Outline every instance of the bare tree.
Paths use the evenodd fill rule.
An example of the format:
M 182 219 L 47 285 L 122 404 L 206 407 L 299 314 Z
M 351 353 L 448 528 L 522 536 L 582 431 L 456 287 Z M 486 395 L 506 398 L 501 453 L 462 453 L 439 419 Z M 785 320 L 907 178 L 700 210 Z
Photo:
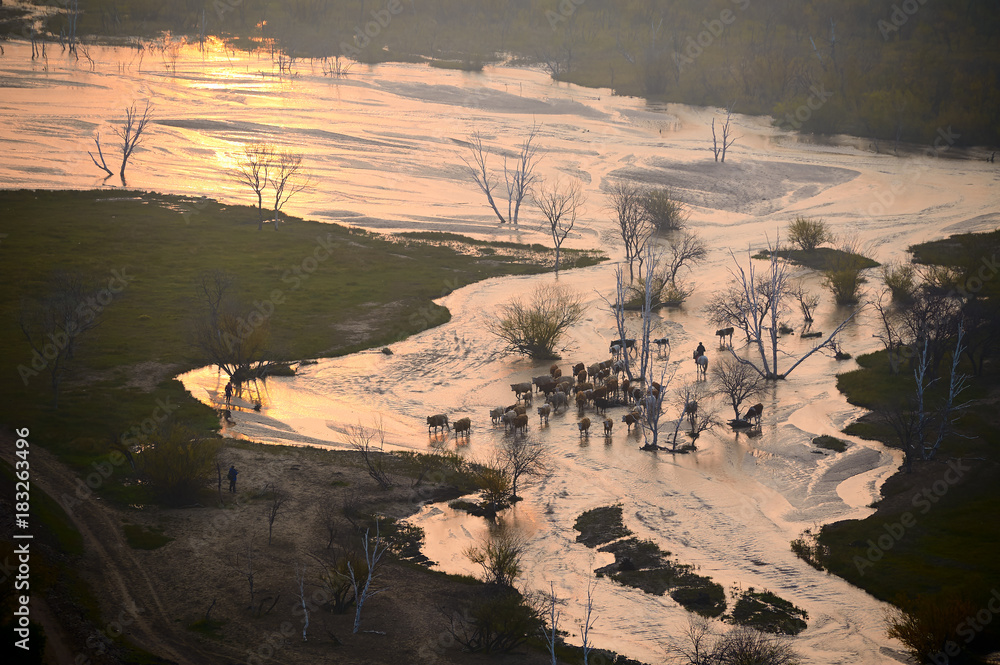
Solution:
M 793 286 L 791 290 L 792 295 L 797 299 L 803 318 L 806 329 L 810 326 L 813 321 L 813 312 L 818 305 L 820 300 L 819 296 L 806 291 L 804 284 L 800 282 Z
M 596 617 L 592 617 L 594 607 L 593 594 L 594 584 L 592 580 L 588 582 L 584 621 L 580 624 L 581 628 L 582 649 L 583 657 L 583 665 L 588 665 L 590 652 L 593 650 L 593 645 L 590 641 L 590 631 L 596 622 Z
M 550 187 L 543 182 L 533 196 L 534 201 L 548 222 L 548 229 L 553 240 L 556 255 L 555 262 L 555 272 L 558 274 L 561 246 L 573 228 L 577 217 L 580 212 L 585 199 L 579 181 L 574 179 L 569 185 L 558 181 Z
M 637 185 L 622 181 L 612 184 L 607 195 L 611 205 L 617 217 L 617 228 L 625 247 L 625 258 L 629 268 L 630 282 L 636 280 L 632 263 L 639 260 L 641 273 L 642 259 L 641 255 L 650 235 L 650 227 L 643 203 L 643 192 Z
M 513 159 L 514 165 L 508 166 L 508 157 L 504 154 L 503 163 L 503 178 L 507 200 L 507 212 L 505 216 L 498 207 L 493 195 L 499 178 L 487 166 L 488 148 L 484 146 L 480 132 L 476 131 L 470 136 L 469 147 L 471 154 L 471 162 L 467 157 L 462 157 L 476 183 L 487 198 L 488 202 L 501 224 L 510 223 L 517 227 L 521 204 L 530 192 L 536 178 L 534 171 L 538 161 L 537 147 L 534 143 L 538 133 L 538 126 L 534 124 L 522 143 L 517 154 Z
M 328 496 L 321 498 L 318 515 L 320 526 L 325 534 L 327 539 L 325 549 L 330 549 L 339 532 L 338 523 L 338 506 L 334 501 L 332 496 Z
M 718 387 L 715 393 L 727 397 L 734 411 L 734 420 L 740 420 L 740 407 L 745 401 L 762 395 L 766 389 L 766 384 L 762 375 L 749 365 L 735 361 L 731 358 L 724 357 L 718 362 L 714 364 L 712 370 L 713 378 Z
M 516 579 L 522 571 L 521 563 L 526 547 L 526 540 L 507 526 L 501 525 L 486 534 L 478 545 L 471 546 L 463 552 L 468 559 L 481 567 L 483 571 L 482 581 L 489 584 L 512 587 Z
M 256 591 L 255 584 L 258 571 L 257 550 L 254 544 L 257 535 L 255 531 L 244 529 L 236 546 L 236 552 L 230 564 L 231 568 L 246 582 L 249 596 L 249 609 L 254 612 Z
M 518 482 L 521 478 L 529 478 L 541 475 L 546 472 L 546 459 L 545 450 L 539 442 L 526 436 L 522 437 L 505 437 L 497 452 L 499 465 L 505 469 L 511 480 L 511 500 L 517 500 Z
M 304 589 L 306 573 L 306 566 L 296 566 L 296 581 L 298 586 L 299 598 L 303 612 L 303 625 L 302 632 L 303 642 L 307 641 L 307 632 L 309 625 L 309 614 L 308 605 Z
M 361 454 L 371 478 L 376 481 L 381 489 L 385 490 L 391 488 L 394 484 L 386 466 L 384 450 L 385 434 L 384 428 L 381 418 L 378 418 L 371 429 L 360 424 L 349 426 L 347 441 L 349 446 Z
M 765 273 L 758 277 L 752 258 L 745 269 L 730 251 L 736 266 L 729 270 L 736 284 L 735 301 L 730 304 L 733 325 L 744 331 L 750 344 L 755 347 L 760 359 L 759 364 L 737 356 L 734 350 L 730 349 L 731 356 L 737 361 L 754 368 L 764 378 L 769 380 L 786 378 L 796 367 L 818 350 L 828 347 L 835 337 L 864 306 L 859 307 L 824 340 L 797 360 L 784 372 L 778 371 L 778 356 L 779 322 L 787 307 L 787 299 L 791 294 L 786 264 L 778 258 L 777 241 L 773 246 L 769 244 L 769 261 Z
M 125 178 L 126 166 L 134 151 L 144 140 L 147 126 L 151 119 L 151 104 L 148 100 L 140 115 L 135 103 L 125 109 L 125 119 L 122 125 L 113 128 L 114 133 L 121 139 L 122 160 L 120 170 L 120 176 L 124 187 L 126 183 Z M 111 170 L 107 165 L 100 144 L 100 133 L 95 140 L 98 153 L 101 159 L 99 164 L 92 153 L 88 153 L 96 166 L 107 172 L 108 176 L 113 174 Z
M 352 633 L 357 633 L 360 627 L 363 605 L 368 599 L 385 590 L 384 588 L 377 589 L 373 587 L 373 583 L 377 577 L 385 555 L 389 548 L 388 542 L 379 535 L 378 522 L 376 522 L 376 534 L 371 538 L 369 530 L 366 530 L 362 545 L 364 558 L 365 570 L 356 570 L 354 563 L 348 560 L 347 564 L 349 580 L 354 591 L 356 611 Z
M 696 264 L 704 261 L 708 253 L 708 248 L 704 241 L 694 232 L 682 231 L 668 241 L 666 248 L 665 274 L 671 285 L 676 285 L 677 274 L 684 267 L 690 268 L 690 264 Z
M 652 339 L 654 277 L 660 257 L 659 252 L 651 246 L 646 245 L 643 249 L 648 267 L 645 278 L 645 287 L 641 317 L 641 331 L 638 341 L 639 381 L 646 385 L 646 394 L 641 403 L 642 415 L 639 422 L 644 442 L 643 450 L 659 450 L 660 419 L 663 412 L 663 403 L 666 393 L 666 389 L 677 367 L 669 364 L 669 349 L 666 357 L 663 361 L 658 374 L 653 370 L 653 357 L 654 353 Z
M 677 440 L 681 424 L 687 419 L 688 429 L 687 433 L 692 440 L 696 439 L 704 432 L 714 427 L 717 423 L 716 410 L 703 399 L 704 394 L 700 383 L 693 385 L 687 385 L 680 388 L 676 392 L 682 403 L 681 413 L 675 424 L 670 452 L 675 452 L 679 449 Z
M 543 623 L 542 628 L 543 634 L 550 651 L 551 665 L 557 665 L 556 646 L 559 639 L 559 621 L 561 617 L 561 611 L 556 608 L 561 602 L 555 594 L 554 589 L 554 583 L 550 581 L 550 589 L 549 593 L 544 595 L 546 607 L 547 621 Z
M 669 649 L 673 662 L 679 665 L 727 665 L 745 663 L 757 663 L 771 665 L 793 665 L 798 662 L 799 656 L 783 636 L 767 634 L 746 626 L 735 626 L 722 635 L 715 634 L 707 620 L 700 618 L 689 619 L 689 627 L 683 634 L 688 644 L 670 644 Z
M 232 177 L 238 183 L 250 187 L 258 199 L 258 231 L 263 229 L 263 195 L 270 181 L 271 171 L 275 164 L 275 149 L 272 144 L 264 143 L 250 143 L 244 145 L 241 153 L 236 156 L 236 166 L 232 171 Z
M 672 196 L 669 190 L 660 188 L 652 188 L 643 192 L 642 199 L 642 205 L 649 222 L 656 231 L 661 232 L 680 230 L 688 220 L 689 212 L 681 202 Z
M 287 499 L 287 493 L 277 486 L 272 484 L 270 487 L 270 497 L 266 509 L 266 517 L 268 524 L 268 545 L 271 545 L 273 525 L 278 515 L 282 510 Z
M 269 319 L 257 309 L 243 304 L 237 296 L 235 278 L 221 269 L 201 274 L 198 291 L 204 307 L 196 318 L 193 343 L 204 361 L 217 366 L 238 383 L 263 376 L 271 362 Z
M 279 229 L 279 212 L 284 205 L 293 195 L 302 191 L 307 187 L 309 183 L 302 170 L 302 154 L 293 152 L 289 150 L 280 150 L 275 155 L 269 178 L 273 199 L 273 209 L 275 230 Z
M 716 663 L 713 646 L 716 637 L 712 631 L 711 625 L 707 619 L 701 616 L 693 617 L 689 616 L 687 629 L 681 634 L 686 640 L 686 644 L 669 643 L 668 651 L 673 657 L 673 662 L 683 665 L 712 665 Z
M 715 118 L 713 118 L 712 123 L 713 150 L 715 161 L 724 163 L 728 148 L 732 146 L 739 137 L 732 136 L 731 122 L 732 118 L 732 105 L 726 109 L 726 117 L 724 122 L 720 123 L 721 141 L 721 145 L 717 136 L 715 124 Z
M 63 379 L 75 354 L 80 337 L 100 324 L 103 308 L 92 306 L 95 290 L 90 280 L 78 272 L 56 271 L 51 277 L 43 295 L 36 300 L 23 299 L 18 311 L 18 324 L 33 353 L 30 365 L 18 365 L 18 372 L 25 386 L 32 376 L 47 370 L 49 374 L 54 407 L 58 408 L 59 390 Z
M 914 371 L 916 382 L 916 404 L 917 418 L 916 433 L 921 459 L 930 460 L 934 458 L 945 436 L 953 430 L 955 422 L 961 411 L 968 407 L 968 403 L 956 404 L 956 399 L 968 386 L 968 377 L 958 371 L 959 361 L 964 349 L 963 345 L 964 329 L 960 324 L 957 334 L 950 369 L 948 388 L 942 404 L 935 412 L 931 412 L 927 406 L 927 389 L 940 378 L 929 378 L 928 373 L 929 360 L 926 339 L 919 353 L 917 365 Z

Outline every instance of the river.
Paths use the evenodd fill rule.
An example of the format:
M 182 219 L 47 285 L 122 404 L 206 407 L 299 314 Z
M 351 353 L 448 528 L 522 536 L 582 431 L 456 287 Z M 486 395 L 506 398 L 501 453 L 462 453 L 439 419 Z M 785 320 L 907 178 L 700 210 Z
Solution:
M 87 157 L 97 131 L 109 142 L 112 124 L 132 101 L 153 103 L 154 123 L 127 170 L 128 187 L 250 204 L 252 199 L 225 174 L 243 141 L 269 140 L 303 153 L 311 187 L 289 200 L 288 213 L 377 230 L 441 230 L 494 239 L 549 243 L 535 209 L 528 207 L 517 230 L 499 227 L 462 163 L 467 136 L 478 130 L 487 145 L 513 149 L 536 124 L 542 178 L 579 178 L 589 202 L 566 246 L 605 249 L 612 262 L 559 274 L 558 283 L 583 295 L 587 319 L 570 332 L 560 365 L 604 360 L 616 328 L 603 299 L 613 288 L 613 263 L 623 258 L 603 189 L 616 176 L 660 183 L 691 205 L 690 225 L 710 246 L 709 258 L 686 275 L 696 290 L 684 307 L 658 313 L 654 335 L 670 337 L 673 390 L 695 380 L 690 351 L 704 341 L 711 361 L 721 357 L 702 305 L 730 281 L 733 262 L 762 247 L 798 215 L 822 218 L 834 232 L 868 247 L 879 261 L 905 259 L 905 246 L 953 232 L 993 229 L 998 222 L 997 172 L 984 162 L 961 159 L 945 138 L 907 158 L 874 154 L 862 138 L 811 140 L 771 126 L 768 118 L 735 115 L 738 138 L 724 165 L 712 160 L 710 124 L 718 109 L 659 104 L 552 81 L 543 71 L 499 66 L 474 74 L 411 64 L 355 66 L 344 80 L 324 76 L 319 62 L 298 61 L 291 76 L 277 76 L 269 56 L 229 51 L 217 44 L 148 51 L 94 47 L 79 61 L 49 48 L 48 60 L 30 60 L 30 45 L 11 41 L 0 59 L 1 181 L 5 187 L 48 189 L 119 187 L 118 175 L 105 180 Z M 532 416 L 530 433 L 548 449 L 551 475 L 525 490 L 526 499 L 504 517 L 530 537 L 521 584 L 529 590 L 555 589 L 566 600 L 562 621 L 576 644 L 587 586 L 610 557 L 575 543 L 574 521 L 583 510 L 621 502 L 627 526 L 726 586 L 767 588 L 809 611 L 809 628 L 793 641 L 807 663 L 895 663 L 901 646 L 883 633 L 884 604 L 833 576 L 815 570 L 793 556 L 788 543 L 809 527 L 870 514 L 881 482 L 897 468 L 901 457 L 877 444 L 837 434 L 862 411 L 847 404 L 835 388 L 834 375 L 856 365 L 817 353 L 767 394 L 761 436 L 750 438 L 721 426 L 703 435 L 691 455 L 641 452 L 637 434 L 627 435 L 615 409 L 616 433 L 580 438 L 574 409 L 543 426 Z M 547 364 L 502 354 L 501 344 L 484 332 L 484 319 L 509 297 L 557 280 L 550 275 L 493 279 L 462 288 L 439 300 L 453 315 L 451 322 L 393 345 L 391 356 L 373 350 L 302 367 L 296 377 L 269 380 L 261 413 L 239 411 L 227 433 L 259 440 L 342 447 L 347 426 L 382 419 L 389 448 L 419 450 L 444 445 L 477 460 L 486 457 L 504 434 L 490 426 L 488 410 L 513 401 L 509 384 L 546 372 Z M 654 597 L 601 578 L 594 589 L 596 644 L 648 662 L 661 662 L 663 646 L 682 632 L 689 614 L 668 597 Z M 484 522 L 435 504 L 410 520 L 427 530 L 426 552 L 444 571 L 476 572 L 460 552 L 485 532 Z M 428 436 L 424 416 L 440 412 L 474 420 L 469 444 Z M 871 311 L 862 312 L 843 332 L 843 348 L 855 355 L 878 348 Z M 813 329 L 829 332 L 845 316 L 811 270 L 794 270 L 822 299 Z M 217 374 L 205 368 L 180 377 L 196 397 L 213 404 L 221 389 Z M 821 434 L 838 435 L 851 443 L 844 453 L 817 450 L 810 439 Z M 781 346 L 792 358 L 812 348 L 813 341 L 791 336 Z M 880 280 L 871 274 L 867 297 L 877 295 Z M 791 310 L 785 317 L 797 329 L 802 317 Z M 962 130 L 942 127 L 942 138 Z

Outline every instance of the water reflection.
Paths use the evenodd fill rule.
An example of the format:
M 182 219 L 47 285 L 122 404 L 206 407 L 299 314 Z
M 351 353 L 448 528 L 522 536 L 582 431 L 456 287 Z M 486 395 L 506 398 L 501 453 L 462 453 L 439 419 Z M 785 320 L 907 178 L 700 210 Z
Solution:
M 539 175 L 578 177 L 591 201 L 566 247 L 605 247 L 614 260 L 621 257 L 602 191 L 614 177 L 638 178 L 670 188 L 692 206 L 691 225 L 711 247 L 708 261 L 690 273 L 696 292 L 682 309 L 659 312 L 655 336 L 668 336 L 679 357 L 714 333 L 702 309 L 713 292 L 731 282 L 731 255 L 759 246 L 797 215 L 821 216 L 835 231 L 882 242 L 879 259 L 900 258 L 906 246 L 996 210 L 995 176 L 977 164 L 934 161 L 885 216 L 858 213 L 904 173 L 907 161 L 862 153 L 849 140 L 803 144 L 759 118 L 739 117 L 743 137 L 723 167 L 711 161 L 709 124 L 714 110 L 646 102 L 553 82 L 542 72 L 490 67 L 477 76 L 416 65 L 356 66 L 345 80 L 324 76 L 322 63 L 299 61 L 291 76 L 276 76 L 268 54 L 233 52 L 211 41 L 204 51 L 182 47 L 175 58 L 93 46 L 93 63 L 51 57 L 47 66 L 30 60 L 30 46 L 11 42 L 0 62 L 4 91 L 0 104 L 0 182 L 15 188 L 105 187 L 86 157 L 98 129 L 104 133 L 132 100 L 152 99 L 156 128 L 128 168 L 130 187 L 254 204 L 227 176 L 234 154 L 246 140 L 269 140 L 303 152 L 315 186 L 288 202 L 288 213 L 385 230 L 444 230 L 496 239 L 548 243 L 531 209 L 520 229 L 498 228 L 460 162 L 467 136 L 478 129 L 495 148 L 514 145 L 536 121 L 544 154 Z M 697 452 L 687 455 L 639 452 L 640 435 L 626 433 L 616 410 L 614 435 L 580 440 L 573 409 L 541 428 L 533 417 L 530 432 L 547 446 L 552 469 L 504 519 L 531 533 L 523 585 L 542 590 L 556 580 L 558 595 L 579 600 L 609 556 L 578 545 L 572 525 L 581 511 L 621 502 L 628 528 L 670 550 L 720 583 L 769 588 L 809 611 L 811 627 L 795 641 L 809 662 L 886 662 L 880 602 L 794 558 L 787 544 L 805 528 L 836 519 L 865 515 L 881 480 L 897 466 L 898 458 L 877 445 L 854 439 L 845 453 L 815 453 L 810 441 L 819 434 L 835 434 L 860 413 L 837 394 L 832 376 L 854 365 L 817 354 L 765 397 L 765 419 L 758 437 L 720 427 L 699 437 Z M 267 441 L 343 447 L 348 427 L 382 417 L 389 447 L 425 451 L 444 446 L 472 459 L 485 459 L 505 435 L 489 425 L 488 410 L 513 401 L 508 385 L 545 372 L 549 364 L 502 356 L 499 343 L 483 334 L 483 317 L 511 296 L 554 279 L 546 275 L 492 280 L 461 289 L 440 300 L 454 315 L 449 323 L 393 345 L 394 354 L 362 353 L 301 367 L 296 378 L 272 378 L 259 392 L 240 398 L 229 434 Z M 667 598 L 648 596 L 601 579 L 596 587 L 596 643 L 651 662 L 660 661 L 659 641 L 684 627 L 687 613 Z M 561 273 L 559 283 L 584 294 L 588 320 L 572 333 L 562 364 L 604 360 L 616 326 L 599 295 L 613 284 L 611 265 Z M 462 552 L 488 528 L 483 521 L 435 504 L 412 520 L 426 529 L 428 554 L 445 571 L 477 572 Z M 473 435 L 459 446 L 452 435 L 427 436 L 425 416 L 443 411 L 473 418 Z M 217 372 L 205 368 L 180 377 L 198 399 L 218 405 L 221 388 Z M 842 318 L 812 271 L 795 270 L 809 289 L 824 294 L 813 328 L 830 331 Z M 871 317 L 863 313 L 843 332 L 844 347 L 856 355 L 873 348 Z M 782 344 L 798 356 L 813 343 L 791 335 Z M 565 607 L 567 625 L 575 626 L 583 615 L 577 602 Z M 689 361 L 682 363 L 675 385 L 695 379 Z

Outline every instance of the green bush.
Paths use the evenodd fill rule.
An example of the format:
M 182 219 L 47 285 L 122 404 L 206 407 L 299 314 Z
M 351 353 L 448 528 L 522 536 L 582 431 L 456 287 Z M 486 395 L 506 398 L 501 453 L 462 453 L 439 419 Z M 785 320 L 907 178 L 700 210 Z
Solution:
M 515 589 L 503 586 L 488 586 L 481 590 L 463 616 L 455 615 L 448 629 L 458 642 L 469 652 L 492 653 L 507 653 L 524 643 L 529 638 L 539 634 L 544 624 L 537 609 L 532 606 L 522 594 Z
M 890 263 L 882 266 L 881 272 L 884 283 L 890 291 L 893 301 L 900 303 L 909 303 L 913 298 L 916 287 L 916 270 L 912 264 L 900 264 Z
M 964 627 L 968 618 L 975 616 L 979 608 L 973 603 L 964 598 L 954 595 L 941 595 L 934 597 L 923 597 L 914 602 L 905 604 L 906 609 L 893 608 L 886 614 L 887 636 L 900 640 L 914 660 L 920 663 L 932 662 L 931 658 L 940 653 L 948 642 L 964 645 L 968 642 L 964 636 L 957 634 L 957 630 Z
M 790 602 L 768 591 L 756 591 L 752 587 L 742 592 L 735 603 L 731 617 L 733 622 L 739 625 L 750 626 L 762 632 L 796 635 L 807 627 L 808 612 L 795 606 Z
M 799 216 L 788 227 L 788 236 L 790 241 L 797 245 L 804 251 L 813 251 L 820 245 L 833 241 L 833 235 L 827 229 L 823 220 L 813 220 Z
M 823 272 L 825 285 L 831 290 L 838 305 L 847 305 L 857 303 L 860 297 L 862 287 L 867 281 L 862 272 L 871 266 L 872 260 L 848 246 L 831 258 L 829 265 Z
M 465 550 L 464 554 L 474 563 L 479 564 L 483 571 L 482 581 L 488 584 L 499 586 L 512 587 L 521 570 L 521 562 L 526 546 L 524 539 L 503 527 L 490 534 L 479 545 L 471 546 Z
M 640 204 L 645 215 L 650 224 L 658 231 L 670 231 L 682 229 L 687 220 L 689 215 L 681 202 L 672 196 L 668 189 L 650 189 L 643 193 Z
M 168 421 L 151 438 L 151 442 L 135 454 L 137 469 L 147 481 L 154 494 L 166 501 L 175 502 L 192 498 L 216 472 L 214 464 L 219 447 L 219 440 L 198 438 L 196 431 L 185 424 Z
M 569 328 L 582 320 L 584 309 L 580 297 L 561 287 L 544 285 L 535 289 L 528 304 L 516 297 L 500 307 L 500 315 L 487 321 L 487 329 L 508 344 L 508 350 L 539 359 L 556 359 L 555 349 L 559 341 Z

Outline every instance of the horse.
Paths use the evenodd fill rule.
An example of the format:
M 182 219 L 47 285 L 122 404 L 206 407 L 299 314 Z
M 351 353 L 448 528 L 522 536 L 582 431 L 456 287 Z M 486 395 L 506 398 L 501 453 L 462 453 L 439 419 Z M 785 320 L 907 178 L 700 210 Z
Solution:
M 706 377 L 707 375 L 708 359 L 706 355 L 702 354 L 695 359 L 697 366 L 697 374 L 702 377 Z

